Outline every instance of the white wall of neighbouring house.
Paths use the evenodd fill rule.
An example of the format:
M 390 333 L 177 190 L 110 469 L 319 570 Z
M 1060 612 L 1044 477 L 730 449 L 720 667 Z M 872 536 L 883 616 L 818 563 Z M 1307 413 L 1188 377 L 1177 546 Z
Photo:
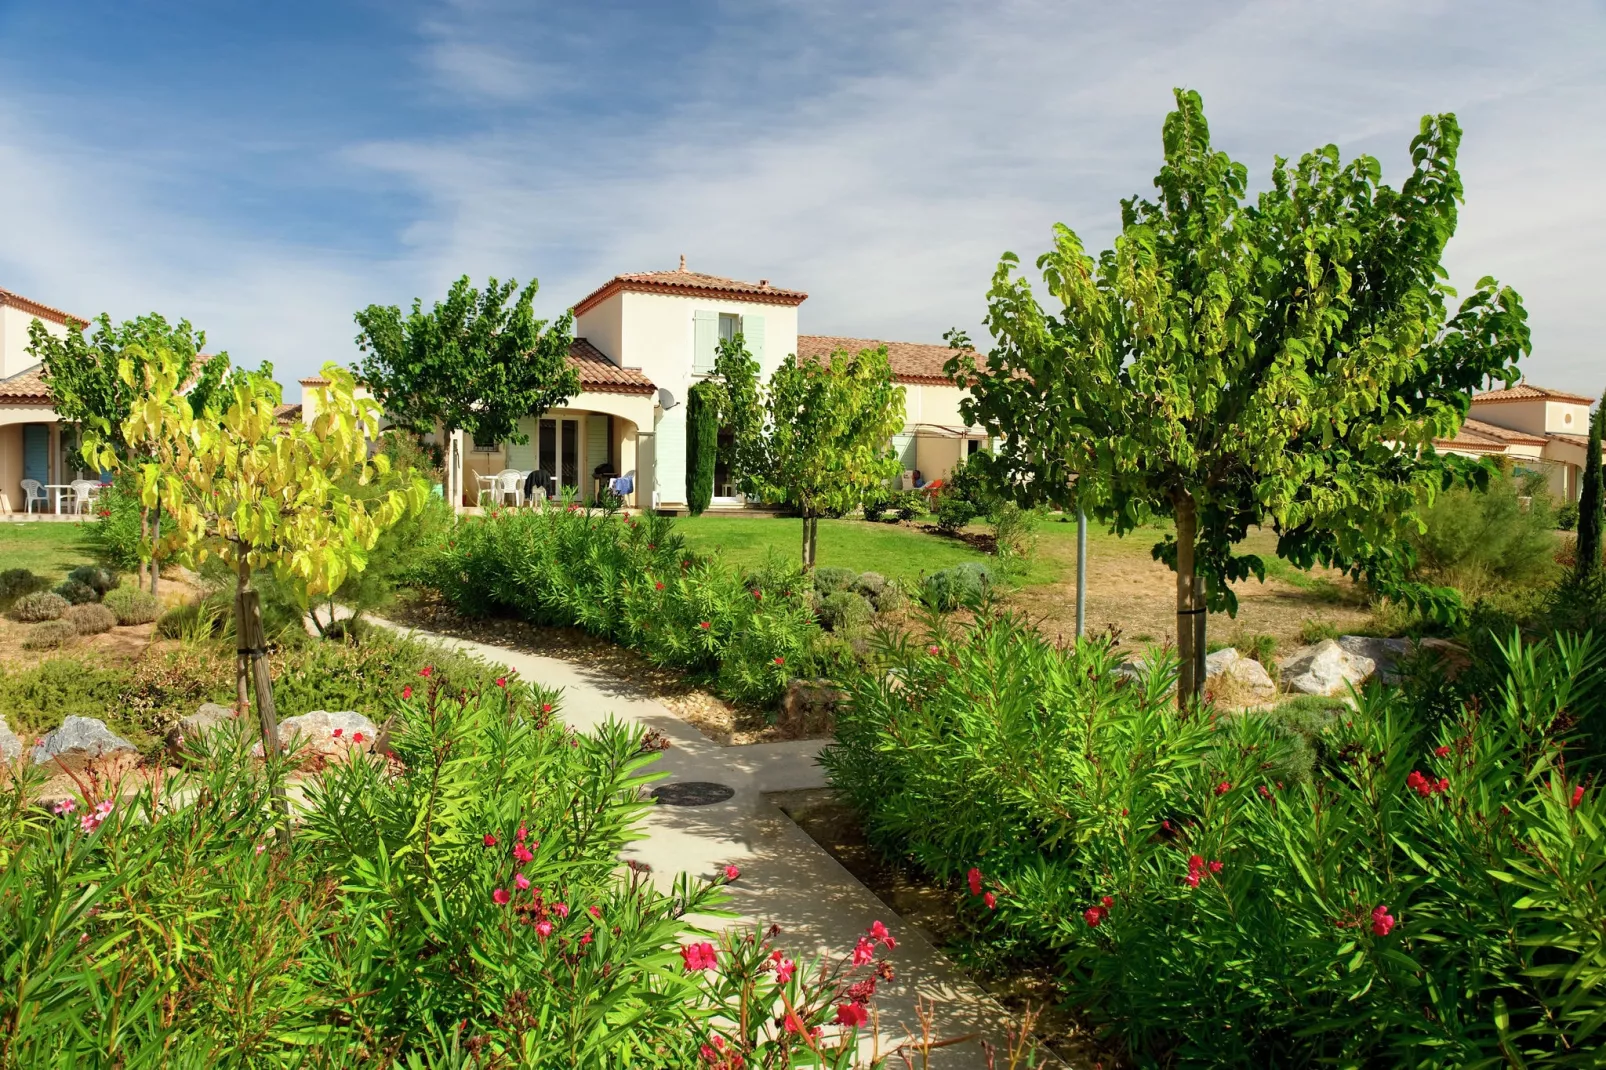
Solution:
M 1590 413 L 1588 404 L 1570 402 L 1548 401 L 1546 405 L 1545 424 L 1544 431 L 1548 433 L 1573 434 L 1588 435 Z
M 1538 435 L 1546 433 L 1547 402 L 1541 399 L 1475 403 L 1471 406 L 1468 414 L 1471 418 L 1508 429 Z

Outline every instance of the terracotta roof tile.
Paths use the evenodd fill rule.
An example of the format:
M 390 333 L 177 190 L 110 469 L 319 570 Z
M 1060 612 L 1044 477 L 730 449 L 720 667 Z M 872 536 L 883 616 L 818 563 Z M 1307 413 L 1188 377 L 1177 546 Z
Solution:
M 835 336 L 798 335 L 798 356 L 800 360 L 820 360 L 839 350 L 845 350 L 851 353 L 886 346 L 895 381 L 928 385 L 953 385 L 953 381 L 943 370 L 944 363 L 955 355 L 955 351 L 945 345 L 897 342 Z
M 274 414 L 277 421 L 281 423 L 292 423 L 297 421 L 301 418 L 303 407 L 302 403 L 285 403 L 276 406 Z
M 638 369 L 623 368 L 616 365 L 583 337 L 572 341 L 568 357 L 570 365 L 577 369 L 583 389 L 596 392 L 641 395 L 652 395 L 656 390 L 655 385 Z
M 17 308 L 31 316 L 65 325 L 70 319 L 86 325 L 90 322 L 87 317 L 78 317 L 0 287 L 0 305 L 9 305 Z
M 753 283 L 685 270 L 683 257 L 681 267 L 677 270 L 617 275 L 574 305 L 573 311 L 577 316 L 618 292 L 643 292 L 744 300 L 759 303 L 793 306 L 801 304 L 807 297 L 807 293 L 773 286 L 766 279 Z
M 1511 445 L 1530 445 L 1545 446 L 1548 438 L 1497 426 L 1486 422 L 1469 418 L 1464 421 L 1460 432 L 1452 439 L 1435 439 L 1435 444 L 1441 447 L 1498 453 L 1503 452 Z
M 1592 404 L 1596 399 L 1572 393 L 1540 387 L 1523 382 L 1511 387 L 1488 391 L 1476 394 L 1470 399 L 1473 404 L 1496 402 L 1544 399 L 1587 404 Z
M 52 404 L 52 399 L 42 374 L 42 364 L 37 364 L 5 379 L 0 379 L 0 401 L 10 404 Z

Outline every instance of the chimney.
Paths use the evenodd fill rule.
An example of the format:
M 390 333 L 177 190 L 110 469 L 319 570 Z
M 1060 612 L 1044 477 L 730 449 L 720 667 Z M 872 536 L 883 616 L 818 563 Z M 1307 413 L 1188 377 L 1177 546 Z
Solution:
M 684 254 L 680 254 L 678 272 L 684 272 L 687 270 L 686 265 L 686 258 Z
M 759 287 L 768 287 L 768 279 L 759 279 Z

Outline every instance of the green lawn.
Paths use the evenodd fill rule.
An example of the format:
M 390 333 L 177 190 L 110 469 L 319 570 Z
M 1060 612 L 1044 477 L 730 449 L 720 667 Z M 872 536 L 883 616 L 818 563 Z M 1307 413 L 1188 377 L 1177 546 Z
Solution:
M 921 575 L 967 561 L 986 560 L 985 556 L 962 542 L 893 524 L 824 519 L 819 524 L 816 564 L 879 572 L 887 577 L 917 579 Z M 753 568 L 762 565 L 771 552 L 793 563 L 801 558 L 801 519 L 794 518 L 739 516 L 706 514 L 699 517 L 677 519 L 675 527 L 695 550 L 716 554 L 726 563 Z
M 80 565 L 95 563 L 97 549 L 91 533 L 91 522 L 15 522 L 0 524 L 0 569 L 25 568 L 45 578 L 53 585 L 63 579 L 71 569 Z

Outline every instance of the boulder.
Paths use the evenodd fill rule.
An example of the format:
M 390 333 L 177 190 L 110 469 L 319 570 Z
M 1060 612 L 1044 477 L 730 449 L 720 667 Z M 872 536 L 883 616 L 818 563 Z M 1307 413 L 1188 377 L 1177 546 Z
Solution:
M 11 729 L 3 717 L 0 717 L 0 761 L 10 762 L 15 760 L 21 756 L 23 750 L 21 741 Z
M 830 736 L 834 731 L 836 709 L 845 697 L 844 692 L 825 679 L 806 680 L 800 678 L 790 681 L 776 720 L 777 727 L 787 738 L 800 739 Z
M 1244 656 L 1236 648 L 1224 648 L 1208 655 L 1206 659 L 1206 694 L 1221 707 L 1235 709 L 1257 708 L 1275 704 L 1279 693 L 1277 685 L 1260 661 Z
M 60 727 L 45 735 L 33 749 L 32 756 L 35 763 L 55 765 L 58 761 L 72 771 L 77 772 L 93 764 L 99 764 L 111 759 L 137 760 L 138 751 L 135 746 L 115 734 L 100 720 L 76 716 L 68 716 Z
M 1375 672 L 1384 683 L 1395 683 L 1398 679 L 1396 668 L 1397 661 L 1412 654 L 1413 644 L 1407 639 L 1388 639 L 1350 635 L 1343 635 L 1336 640 L 1347 653 L 1372 660 L 1375 665 Z
M 1298 649 L 1280 662 L 1280 674 L 1284 688 L 1294 693 L 1327 696 L 1343 696 L 1352 685 L 1358 687 L 1374 673 L 1377 665 L 1372 658 L 1347 651 L 1337 640 L 1329 639 L 1316 644 Z
M 377 726 L 366 717 L 353 711 L 326 711 L 318 710 L 283 720 L 277 725 L 281 748 L 287 751 L 300 747 L 303 765 L 316 765 L 345 757 L 355 750 L 365 752 L 373 749 L 379 733 Z M 261 757 L 262 749 L 260 741 L 253 750 L 253 754 Z
M 237 719 L 233 708 L 214 703 L 208 702 L 202 704 L 194 713 L 183 718 L 167 734 L 167 742 L 170 748 L 177 750 L 186 738 L 194 738 L 221 724 L 231 723 Z

